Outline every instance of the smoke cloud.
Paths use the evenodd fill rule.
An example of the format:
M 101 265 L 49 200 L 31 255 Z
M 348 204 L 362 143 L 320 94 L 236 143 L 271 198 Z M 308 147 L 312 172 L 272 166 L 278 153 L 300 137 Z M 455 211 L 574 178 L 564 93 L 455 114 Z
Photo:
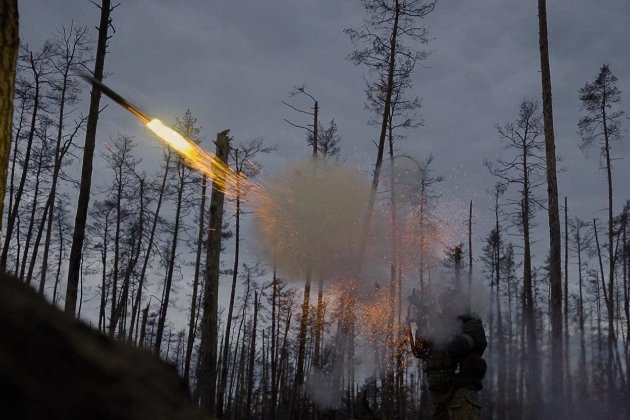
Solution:
M 292 166 L 265 182 L 265 188 L 255 204 L 254 217 L 260 253 L 269 261 L 275 263 L 279 271 L 290 278 L 303 279 L 309 269 L 314 277 L 337 281 L 356 277 L 361 260 L 361 242 L 366 239 L 368 244 L 364 261 L 370 266 L 369 262 L 385 254 L 378 252 L 383 244 L 383 235 L 378 230 L 380 216 L 377 212 L 373 215 L 370 234 L 364 235 L 365 221 L 370 192 L 370 185 L 364 174 L 351 167 L 319 160 L 307 160 Z

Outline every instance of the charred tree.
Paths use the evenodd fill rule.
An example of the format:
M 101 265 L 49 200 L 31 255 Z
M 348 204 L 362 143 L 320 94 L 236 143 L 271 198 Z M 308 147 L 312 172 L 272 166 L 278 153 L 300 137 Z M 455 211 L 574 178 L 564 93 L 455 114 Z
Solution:
M 203 315 L 201 329 L 200 371 L 198 381 L 200 403 L 202 410 L 210 415 L 214 415 L 216 410 L 217 362 L 218 320 L 218 292 L 220 268 L 219 264 L 220 259 L 221 236 L 223 225 L 223 216 L 224 194 L 219 185 L 213 183 L 212 189 L 208 229 L 209 229 L 207 246 L 206 265 L 203 305 Z M 228 130 L 218 133 L 216 144 L 217 148 L 216 155 L 221 162 L 227 165 L 229 148 Z

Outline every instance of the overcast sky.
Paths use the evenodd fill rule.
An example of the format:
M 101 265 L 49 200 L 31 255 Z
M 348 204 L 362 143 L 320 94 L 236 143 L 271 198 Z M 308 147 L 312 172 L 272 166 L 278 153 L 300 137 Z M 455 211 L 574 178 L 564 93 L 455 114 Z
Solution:
M 309 91 L 319 99 L 323 121 L 335 118 L 342 136 L 342 155 L 348 162 L 368 171 L 376 155 L 373 142 L 378 136 L 378 127 L 368 126 L 369 112 L 364 109 L 364 68 L 355 66 L 345 59 L 354 48 L 342 29 L 360 24 L 364 14 L 359 0 L 303 0 L 211 1 L 123 0 L 112 16 L 115 29 L 106 60 L 107 84 L 151 113 L 170 123 L 188 108 L 197 116 L 207 140 L 212 140 L 216 132 L 229 128 L 235 139 L 245 141 L 258 135 L 279 146 L 278 152 L 264 160 L 266 175 L 308 154 L 303 132 L 284 123 L 283 118 L 300 119 L 281 103 L 295 85 L 305 83 Z M 446 177 L 442 185 L 444 199 L 457 217 L 465 217 L 468 200 L 473 199 L 479 215 L 475 225 L 477 241 L 488 234 L 491 203 L 486 191 L 495 183 L 482 164 L 485 157 L 494 160 L 502 153 L 494 125 L 515 120 L 522 97 L 540 100 L 537 2 L 533 0 L 442 0 L 425 20 L 432 39 L 426 48 L 432 53 L 414 73 L 415 93 L 422 98 L 421 115 L 426 123 L 400 142 L 397 150 L 421 160 L 434 153 L 436 173 Z M 561 202 L 568 195 L 570 214 L 584 218 L 605 217 L 605 173 L 599 169 L 598 149 L 585 156 L 578 148 L 577 121 L 581 113 L 577 90 L 596 77 L 602 64 L 609 63 L 627 104 L 630 93 L 630 3 L 626 0 L 556 0 L 547 2 L 556 141 L 563 171 L 558 176 Z M 86 0 L 19 0 L 21 39 L 37 47 L 60 25 L 98 25 L 99 10 Z M 100 117 L 97 148 L 117 131 L 136 135 L 145 161 L 159 158 L 156 147 L 132 116 L 112 105 Z M 630 168 L 625 160 L 617 160 L 614 168 L 616 212 L 630 195 Z M 623 159 L 630 150 L 627 138 L 613 148 L 613 156 Z M 535 236 L 545 245 L 548 240 L 543 230 Z M 547 224 L 543 213 L 538 216 L 540 228 Z

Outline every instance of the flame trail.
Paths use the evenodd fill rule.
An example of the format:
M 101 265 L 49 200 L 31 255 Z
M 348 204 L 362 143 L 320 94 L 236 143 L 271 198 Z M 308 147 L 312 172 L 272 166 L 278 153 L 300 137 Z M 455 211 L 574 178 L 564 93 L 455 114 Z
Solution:
M 158 119 L 154 118 L 147 122 L 146 126 L 155 134 L 182 157 L 189 166 L 205 174 L 219 190 L 229 195 L 236 195 L 237 191 L 252 187 L 256 184 L 249 182 L 243 174 L 233 171 L 228 165 L 224 163 L 215 155 L 206 151 L 173 129 L 165 125 Z
M 226 164 L 219 160 L 217 156 L 204 150 L 196 144 L 165 124 L 157 118 L 153 118 L 100 81 L 83 72 L 80 76 L 135 116 L 163 141 L 183 158 L 186 163 L 191 167 L 198 170 L 206 175 L 218 189 L 229 195 L 236 195 L 238 191 L 246 189 L 259 189 L 260 185 L 247 181 L 243 174 L 235 172 Z

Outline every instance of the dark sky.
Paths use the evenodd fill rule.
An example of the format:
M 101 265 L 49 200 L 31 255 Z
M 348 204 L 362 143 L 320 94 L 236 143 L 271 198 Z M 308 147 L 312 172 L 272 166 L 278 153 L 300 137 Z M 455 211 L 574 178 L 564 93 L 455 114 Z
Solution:
M 278 152 L 264 160 L 267 175 L 308 154 L 303 132 L 284 123 L 283 118 L 300 119 L 281 103 L 295 85 L 304 84 L 319 99 L 323 121 L 335 118 L 343 138 L 342 153 L 347 162 L 368 171 L 376 155 L 373 143 L 379 128 L 367 125 L 370 114 L 364 108 L 364 69 L 345 60 L 353 47 L 342 29 L 359 24 L 364 16 L 359 0 L 156 1 L 123 0 L 113 13 L 114 33 L 106 61 L 109 85 L 167 123 L 189 108 L 198 118 L 208 141 L 214 138 L 216 132 L 228 128 L 238 141 L 263 136 L 269 144 L 279 144 Z M 480 214 L 475 227 L 478 241 L 489 232 L 490 200 L 486 191 L 495 183 L 482 164 L 485 157 L 494 160 L 502 153 L 494 125 L 516 119 L 522 98 L 540 99 L 537 4 L 534 0 L 486 0 L 470 1 L 442 0 L 425 20 L 432 38 L 427 48 L 432 54 L 415 70 L 415 93 L 422 98 L 424 124 L 399 143 L 398 151 L 423 161 L 431 152 L 435 155 L 435 171 L 443 176 L 444 201 L 455 219 L 465 217 L 468 200 L 473 199 Z M 561 201 L 567 194 L 571 214 L 584 218 L 605 217 L 605 173 L 599 169 L 599 151 L 595 148 L 587 156 L 578 149 L 577 121 L 581 113 L 577 90 L 596 77 L 602 64 L 609 63 L 623 95 L 630 94 L 630 29 L 630 3 L 626 0 L 557 0 L 548 2 L 548 14 L 556 141 L 563 171 L 558 174 Z M 20 0 L 21 40 L 38 46 L 60 25 L 97 25 L 99 12 L 88 0 Z M 111 105 L 99 120 L 99 142 L 120 132 L 137 135 L 145 162 L 160 158 L 156 147 L 131 116 Z M 630 168 L 625 160 L 616 160 L 614 169 L 616 212 L 630 195 Z M 627 138 L 614 146 L 613 156 L 623 159 L 630 150 Z M 544 245 L 549 240 L 542 230 L 536 236 Z M 546 226 L 546 216 L 540 212 L 538 226 Z

